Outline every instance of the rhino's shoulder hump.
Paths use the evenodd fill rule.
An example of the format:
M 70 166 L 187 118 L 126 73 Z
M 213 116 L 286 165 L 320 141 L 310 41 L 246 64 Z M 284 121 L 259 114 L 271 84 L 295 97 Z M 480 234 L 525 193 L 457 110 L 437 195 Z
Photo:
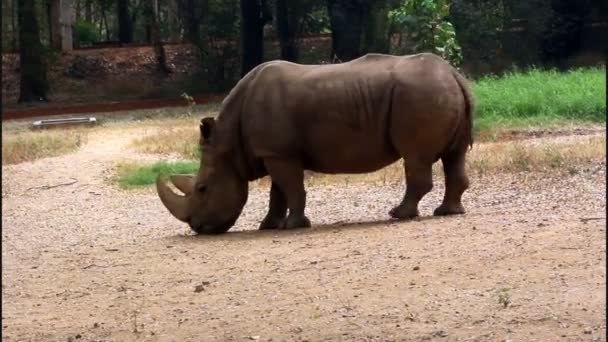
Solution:
M 266 84 L 269 82 L 276 82 L 296 79 L 302 72 L 310 67 L 310 66 L 295 63 L 284 61 L 274 61 L 274 62 L 266 64 L 258 71 L 257 75 L 253 81 L 255 85 Z

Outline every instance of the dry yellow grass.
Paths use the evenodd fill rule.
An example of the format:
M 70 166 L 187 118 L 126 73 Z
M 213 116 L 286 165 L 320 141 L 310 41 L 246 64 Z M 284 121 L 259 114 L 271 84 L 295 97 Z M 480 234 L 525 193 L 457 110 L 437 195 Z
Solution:
M 537 171 L 568 172 L 575 172 L 576 165 L 598 160 L 604 160 L 606 153 L 605 142 L 607 138 L 603 135 L 569 136 L 564 137 L 478 143 L 468 155 L 467 162 L 467 170 L 472 175 L 481 175 L 508 172 Z M 149 126 L 150 132 L 131 142 L 131 147 L 137 151 L 146 153 L 167 154 L 178 153 L 181 158 L 198 161 L 199 157 L 197 149 L 199 134 L 197 127 L 190 122 L 182 121 Z M 311 185 L 318 185 L 335 183 L 340 184 L 358 183 L 365 182 L 391 183 L 404 181 L 403 163 L 399 161 L 377 172 L 365 174 L 343 175 L 331 175 L 306 172 L 306 184 Z M 253 182 L 252 186 L 267 186 L 270 180 L 266 177 Z M 443 174 L 441 163 L 436 163 L 433 168 L 434 175 L 438 176 Z
M 5 165 L 18 163 L 35 160 L 40 158 L 56 156 L 71 152 L 77 149 L 87 141 L 87 131 L 79 129 L 64 129 L 60 130 L 32 131 L 8 132 L 3 132 L 2 141 L 2 164 Z
M 468 163 L 468 169 L 479 174 L 502 172 L 542 171 L 556 169 L 568 172 L 572 172 L 577 165 L 605 159 L 606 153 L 606 135 L 596 136 L 576 137 L 568 139 L 517 141 L 480 145 L 477 152 L 471 153 Z
M 606 136 L 602 134 L 589 136 L 573 136 L 557 138 L 549 138 L 477 144 L 468 154 L 467 165 L 467 171 L 472 175 L 482 175 L 498 173 L 510 173 L 530 171 L 575 172 L 578 165 L 605 159 L 606 153 Z M 188 159 L 199 160 L 193 153 L 198 137 L 198 131 L 187 128 L 167 128 L 139 139 L 134 144 L 138 150 L 150 153 L 172 153 L 178 151 Z M 305 178 L 307 185 L 340 184 L 371 182 L 384 184 L 404 181 L 403 163 L 399 161 L 379 171 L 365 174 L 339 175 L 332 175 L 310 172 L 306 172 Z M 252 186 L 269 186 L 269 178 L 265 177 L 252 183 Z M 437 177 L 443 173 L 441 163 L 434 163 L 433 172 Z M 184 137 L 189 137 L 185 142 Z
M 511 173 L 531 171 L 555 171 L 572 173 L 576 172 L 577 166 L 600 160 L 604 160 L 606 155 L 606 135 L 596 136 L 574 137 L 567 139 L 543 139 L 479 144 L 468 154 L 467 165 L 467 172 L 472 175 L 483 175 L 499 173 Z M 314 173 L 307 173 L 306 178 L 307 185 L 318 185 L 336 183 L 347 183 L 376 182 L 384 184 L 403 181 L 404 177 L 403 163 L 399 161 L 379 171 L 366 174 L 342 175 L 330 175 Z M 440 161 L 434 165 L 433 170 L 435 176 L 442 175 L 442 167 Z M 256 185 L 269 185 L 267 177 L 256 182 Z
M 145 153 L 166 154 L 177 153 L 185 159 L 199 159 L 198 147 L 199 135 L 198 126 L 193 125 L 183 126 L 178 126 L 169 125 L 156 128 L 154 132 L 134 140 L 130 146 L 137 151 Z

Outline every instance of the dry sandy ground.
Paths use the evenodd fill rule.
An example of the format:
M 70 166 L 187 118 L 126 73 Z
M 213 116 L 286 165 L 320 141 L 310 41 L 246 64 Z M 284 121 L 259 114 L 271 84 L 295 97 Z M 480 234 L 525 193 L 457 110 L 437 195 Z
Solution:
M 248 204 L 236 227 L 226 235 L 210 237 L 192 236 L 187 227 L 171 217 L 152 191 L 124 192 L 107 183 L 115 159 L 151 158 L 125 150 L 127 142 L 142 132 L 127 130 L 90 136 L 89 143 L 76 153 L 2 168 L 2 340 L 13 341 L 271 341 L 404 341 L 606 341 L 606 299 L 605 162 L 574 166 L 575 172 L 472 177 L 472 188 L 465 194 L 466 215 L 448 218 L 428 217 L 443 195 L 442 178 L 435 178 L 435 189 L 421 202 L 422 219 L 409 222 L 388 221 L 388 210 L 400 200 L 404 184 L 341 184 L 309 186 L 309 212 L 314 229 L 272 232 L 255 230 L 266 209 L 267 189 L 253 189 Z

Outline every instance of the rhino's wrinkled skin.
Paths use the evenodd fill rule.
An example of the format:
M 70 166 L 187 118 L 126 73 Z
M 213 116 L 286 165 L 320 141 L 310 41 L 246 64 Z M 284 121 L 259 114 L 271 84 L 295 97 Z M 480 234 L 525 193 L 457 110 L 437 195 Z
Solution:
M 330 65 L 301 65 L 283 61 L 274 61 L 261 64 L 241 79 L 224 100 L 218 119 L 203 118 L 200 125 L 203 156 L 198 175 L 173 175 L 172 182 L 185 196 L 175 194 L 161 178 L 157 179 L 157 190 L 163 203 L 176 218 L 187 223 L 197 233 L 224 233 L 233 226 L 247 200 L 248 182 L 270 174 L 272 181 L 269 210 L 259 229 L 310 227 L 310 221 L 305 215 L 306 192 L 303 181 L 303 170 L 310 170 L 322 173 L 362 173 L 375 171 L 403 158 L 408 162 L 405 171 L 407 186 L 402 202 L 389 213 L 395 219 L 410 219 L 418 215 L 418 202 L 432 187 L 432 166 L 438 159 L 442 160 L 445 173 L 446 191 L 442 204 L 434 211 L 435 216 L 465 213 L 460 197 L 470 184 L 464 170 L 466 152 L 472 144 L 472 98 L 466 79 L 444 60 L 433 54 L 402 56 L 369 54 L 350 62 Z

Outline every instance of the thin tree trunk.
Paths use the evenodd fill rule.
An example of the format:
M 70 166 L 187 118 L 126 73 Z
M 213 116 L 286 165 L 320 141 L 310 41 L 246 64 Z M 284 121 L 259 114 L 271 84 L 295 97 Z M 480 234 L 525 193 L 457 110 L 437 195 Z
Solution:
M 101 7 L 102 20 L 105 27 L 106 39 L 106 41 L 110 41 L 110 31 L 108 23 L 105 5 L 102 4 Z
M 296 28 L 298 27 L 298 16 L 292 12 L 296 11 L 293 9 L 294 3 L 289 3 L 288 0 L 275 0 L 276 12 L 277 31 L 281 50 L 281 59 L 289 61 L 296 62 L 298 58 L 298 49 Z
M 196 0 L 186 0 L 184 4 L 185 17 L 186 25 L 186 37 L 189 42 L 195 45 L 199 46 L 201 40 L 199 36 L 200 23 L 200 12 L 198 6 L 196 6 L 197 2 Z
M 76 0 L 75 13 L 75 17 L 76 21 L 79 21 L 82 17 L 82 4 L 81 0 Z
M 46 0 L 47 27 L 49 34 L 49 40 L 50 46 L 56 49 L 60 49 L 60 28 L 59 19 L 60 15 L 59 0 Z
M 364 4 L 362 0 L 327 0 L 328 11 L 330 18 L 330 22 L 332 33 L 332 52 L 330 57 L 332 61 L 336 58 L 341 61 L 344 62 L 360 57 L 362 53 L 362 34 L 365 22 Z
M 35 0 L 18 0 L 20 55 L 20 73 L 21 73 L 19 102 L 43 101 L 47 101 L 47 97 L 48 85 L 46 69 L 43 58 L 43 48 L 40 39 L 40 33 L 35 8 Z
M 165 75 L 169 75 L 172 71 L 167 62 L 166 53 L 163 45 L 161 39 L 157 13 L 156 14 L 157 4 L 152 1 L 146 2 L 146 8 L 145 12 L 147 20 L 147 24 L 150 29 L 150 34 L 154 47 L 155 56 L 157 61 L 158 70 Z
M 118 35 L 120 43 L 127 44 L 133 42 L 133 27 L 130 14 L 129 16 L 129 0 L 117 0 L 117 10 L 118 24 L 119 30 Z
M 180 21 L 179 21 L 177 0 L 168 0 L 168 17 L 169 31 L 170 41 L 175 42 L 180 41 Z
M 92 0 L 85 0 L 85 21 L 92 23 Z
M 256 66 L 262 63 L 264 50 L 263 41 L 263 28 L 266 22 L 271 19 L 268 14 L 269 13 L 264 0 L 241 0 L 241 39 L 242 53 L 241 76 L 245 76 L 248 72 Z
M 386 0 L 376 0 L 376 1 L 366 6 L 364 9 L 366 16 L 365 28 L 363 40 L 363 53 L 371 52 L 380 53 L 388 53 L 390 46 L 388 22 L 388 5 Z
M 19 35 L 17 25 L 18 9 L 17 11 L 18 5 L 18 0 L 13 0 L 11 4 L 11 24 L 12 40 L 12 47 L 13 51 L 17 51 L 18 47 L 18 39 Z

